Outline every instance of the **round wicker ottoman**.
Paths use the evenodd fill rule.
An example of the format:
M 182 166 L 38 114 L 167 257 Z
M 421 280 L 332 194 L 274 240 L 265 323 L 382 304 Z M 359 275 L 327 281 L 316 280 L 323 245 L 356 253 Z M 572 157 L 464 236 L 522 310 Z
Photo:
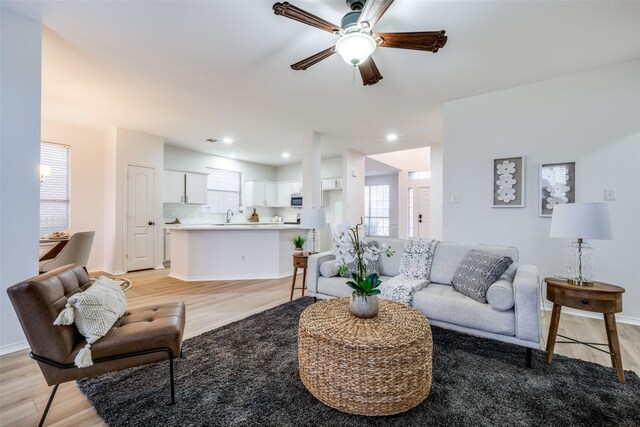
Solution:
M 325 404 L 341 411 L 353 414 L 375 416 L 396 414 L 409 410 L 423 401 L 429 394 L 432 381 L 432 340 L 431 329 L 426 318 L 417 310 L 395 302 L 380 299 L 380 310 L 378 316 L 371 319 L 360 319 L 350 314 L 348 298 L 319 301 L 306 308 L 300 317 L 298 333 L 298 349 L 299 369 L 301 381 L 312 395 Z

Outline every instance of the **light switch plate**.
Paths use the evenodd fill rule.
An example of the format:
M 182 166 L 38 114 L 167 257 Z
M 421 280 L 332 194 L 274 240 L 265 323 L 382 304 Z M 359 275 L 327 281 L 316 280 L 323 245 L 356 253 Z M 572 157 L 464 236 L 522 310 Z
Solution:
M 616 189 L 614 188 L 609 188 L 604 190 L 604 200 L 607 201 L 615 201 L 616 199 Z
M 452 202 L 458 204 L 458 203 L 462 203 L 462 194 L 453 194 L 451 198 Z

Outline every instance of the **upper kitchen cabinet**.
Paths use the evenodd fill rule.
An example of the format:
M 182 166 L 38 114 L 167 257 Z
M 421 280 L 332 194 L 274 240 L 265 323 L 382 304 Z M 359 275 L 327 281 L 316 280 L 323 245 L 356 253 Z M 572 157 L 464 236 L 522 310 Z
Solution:
M 184 177 L 185 173 L 183 172 L 172 171 L 164 170 L 163 189 L 163 203 L 184 203 L 185 188 L 184 185 L 185 179 Z
M 329 179 L 322 179 L 321 183 L 321 187 L 323 191 L 326 190 L 335 190 L 342 189 L 342 178 L 331 178 Z
M 163 199 L 163 203 L 207 204 L 207 174 L 201 174 L 164 170 Z
M 279 182 L 277 185 L 277 207 L 290 207 L 291 205 L 292 184 L 289 182 Z
M 248 181 L 245 183 L 244 204 L 246 206 L 254 206 L 274 207 L 278 206 L 277 189 L 277 184 L 272 182 L 256 181 Z

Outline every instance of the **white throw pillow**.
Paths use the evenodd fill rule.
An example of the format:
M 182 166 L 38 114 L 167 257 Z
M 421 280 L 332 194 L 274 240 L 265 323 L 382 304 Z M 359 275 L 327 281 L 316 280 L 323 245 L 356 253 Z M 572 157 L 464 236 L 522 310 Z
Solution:
M 71 295 L 65 307 L 54 321 L 54 325 L 67 325 L 74 323 L 87 342 L 87 346 L 81 350 L 75 360 L 76 366 L 85 367 L 93 365 L 89 349 L 90 345 L 105 335 L 113 326 L 118 319 L 124 315 L 127 307 L 126 298 L 121 288 L 112 279 L 102 276 L 96 280 L 96 282 L 85 291 Z

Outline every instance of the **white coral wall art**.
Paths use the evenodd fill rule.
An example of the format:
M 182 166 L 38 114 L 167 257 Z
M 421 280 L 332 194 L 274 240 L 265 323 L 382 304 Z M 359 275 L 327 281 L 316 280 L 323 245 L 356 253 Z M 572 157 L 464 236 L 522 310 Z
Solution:
M 494 179 L 494 186 L 493 207 L 524 207 L 524 157 L 513 157 L 515 158 L 494 159 L 494 169 L 493 173 Z
M 548 217 L 552 216 L 553 210 L 556 205 L 575 202 L 576 184 L 575 162 L 568 162 L 564 163 L 541 164 L 540 171 L 539 210 L 539 216 Z

